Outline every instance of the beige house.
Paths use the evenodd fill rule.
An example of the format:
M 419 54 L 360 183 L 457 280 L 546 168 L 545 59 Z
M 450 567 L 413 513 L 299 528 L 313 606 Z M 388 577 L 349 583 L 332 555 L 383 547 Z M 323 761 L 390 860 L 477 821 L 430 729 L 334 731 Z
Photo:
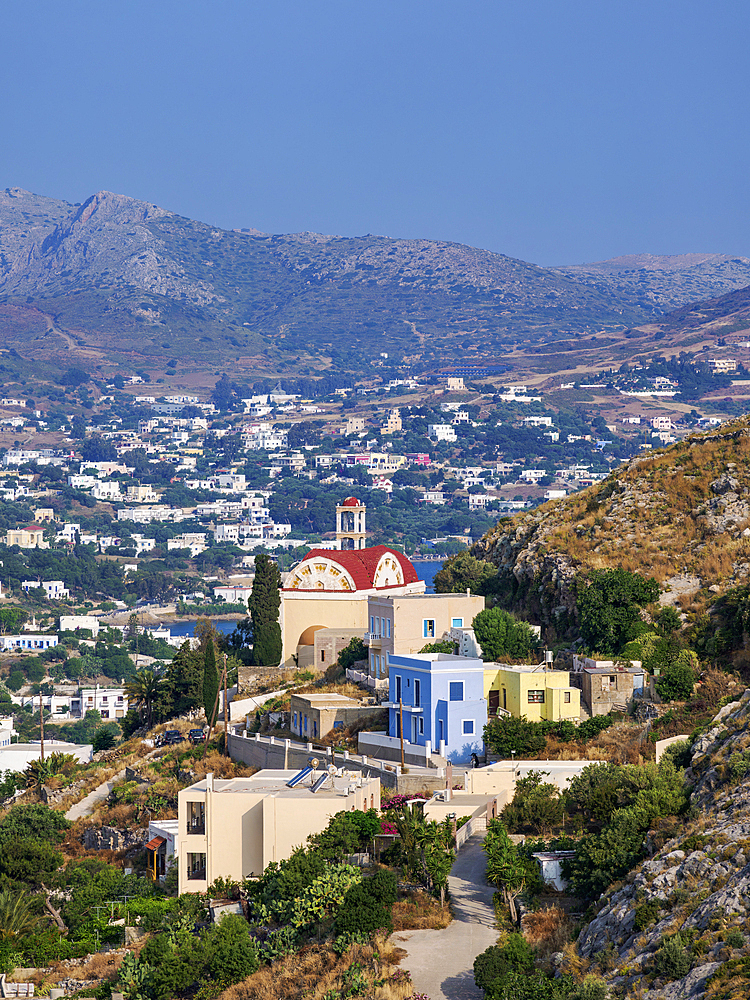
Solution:
M 444 635 L 451 639 L 450 630 L 469 628 L 475 616 L 486 607 L 484 597 L 468 594 L 374 594 L 369 597 L 367 607 L 367 623 L 369 628 L 364 641 L 369 646 L 368 669 L 371 676 L 377 678 L 388 677 L 389 656 L 419 653 L 426 645 L 443 640 Z
M 181 791 L 178 796 L 179 848 L 179 892 L 205 892 L 216 878 L 223 877 L 241 881 L 249 875 L 260 875 L 269 863 L 288 858 L 296 847 L 304 844 L 309 835 L 323 830 L 334 815 L 342 811 L 380 809 L 380 780 L 342 771 L 330 775 L 320 770 L 305 772 L 264 770 L 248 778 L 214 780 L 213 774 Z M 302 773 L 297 783 L 289 786 Z
M 629 667 L 613 664 L 584 667 L 582 674 L 582 697 L 592 716 L 608 714 L 611 710 L 625 711 L 635 695 L 644 693 L 644 673 L 641 665 Z
M 313 663 L 316 670 L 325 671 L 330 665 L 336 661 L 341 651 L 347 647 L 354 638 L 364 639 L 365 629 L 352 629 L 331 627 L 318 629 L 314 633 L 314 656 Z
M 292 694 L 290 707 L 292 732 L 307 740 L 317 739 L 325 736 L 334 729 L 343 729 L 365 717 L 371 716 L 379 710 L 373 699 L 364 700 L 354 699 L 336 693 L 314 694 Z
M 10 546 L 17 545 L 22 548 L 49 548 L 49 543 L 44 541 L 44 529 L 37 525 L 30 525 L 25 528 L 19 529 L 12 529 L 7 532 L 5 538 L 5 545 Z

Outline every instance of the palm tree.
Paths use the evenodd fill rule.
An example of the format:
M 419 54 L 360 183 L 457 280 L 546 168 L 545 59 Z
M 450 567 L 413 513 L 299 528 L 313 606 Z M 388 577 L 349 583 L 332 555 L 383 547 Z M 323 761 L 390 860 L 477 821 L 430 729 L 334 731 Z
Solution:
M 518 923 L 516 899 L 523 890 L 526 882 L 527 873 L 522 860 L 499 820 L 495 819 L 489 822 L 487 836 L 483 844 L 483 849 L 487 856 L 487 867 L 486 872 L 488 881 L 493 882 L 502 893 L 513 923 Z
M 31 761 L 22 773 L 26 789 L 34 788 L 39 792 L 42 786 L 57 774 L 69 774 L 79 762 L 73 754 L 53 752 L 43 760 L 39 759 Z
M 35 896 L 21 893 L 14 893 L 6 888 L 0 892 L 0 940 L 12 942 L 19 941 L 34 932 L 42 919 L 40 915 L 35 912 Z
M 151 669 L 144 669 L 137 672 L 131 680 L 126 684 L 126 690 L 130 701 L 145 708 L 148 728 L 152 727 L 152 719 L 153 703 L 158 693 L 161 681 Z

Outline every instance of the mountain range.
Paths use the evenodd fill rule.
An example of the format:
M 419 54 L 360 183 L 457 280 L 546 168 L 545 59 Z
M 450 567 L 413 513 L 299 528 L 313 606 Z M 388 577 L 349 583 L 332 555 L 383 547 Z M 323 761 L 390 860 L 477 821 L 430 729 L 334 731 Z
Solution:
M 312 374 L 328 370 L 360 371 L 383 351 L 392 362 L 427 369 L 458 358 L 466 362 L 508 359 L 513 353 L 526 358 L 598 335 L 597 350 L 636 328 L 650 342 L 652 324 L 666 323 L 668 340 L 679 337 L 680 316 L 696 302 L 735 293 L 750 284 L 750 260 L 710 253 L 663 257 L 643 255 L 590 264 L 545 268 L 497 253 L 453 243 L 374 236 L 346 237 L 306 233 L 270 235 L 253 230 L 222 230 L 132 198 L 103 191 L 76 205 L 11 188 L 0 193 L 0 333 L 5 347 L 44 364 L 76 363 L 99 369 L 219 371 L 229 363 L 246 375 Z

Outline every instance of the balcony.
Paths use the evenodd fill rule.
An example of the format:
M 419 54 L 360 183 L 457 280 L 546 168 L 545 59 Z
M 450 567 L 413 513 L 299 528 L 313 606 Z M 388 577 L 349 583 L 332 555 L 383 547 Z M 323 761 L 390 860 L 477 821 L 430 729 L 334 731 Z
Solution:
M 382 644 L 382 635 L 378 633 L 369 633 L 365 633 L 363 640 L 364 645 L 376 648 L 380 648 Z

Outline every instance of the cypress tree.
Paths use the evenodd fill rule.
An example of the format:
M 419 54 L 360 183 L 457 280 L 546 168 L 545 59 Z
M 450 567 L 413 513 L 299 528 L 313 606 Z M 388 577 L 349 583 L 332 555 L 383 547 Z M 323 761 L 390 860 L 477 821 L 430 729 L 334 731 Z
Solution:
M 265 554 L 259 554 L 255 561 L 255 574 L 252 592 L 247 604 L 252 624 L 253 642 L 253 666 L 276 666 L 280 663 L 282 652 L 282 643 L 279 619 L 281 578 L 278 565 Z
M 203 703 L 207 721 L 210 726 L 219 688 L 219 674 L 216 666 L 215 651 L 213 642 L 209 642 L 206 647 L 204 662 L 203 689 Z

